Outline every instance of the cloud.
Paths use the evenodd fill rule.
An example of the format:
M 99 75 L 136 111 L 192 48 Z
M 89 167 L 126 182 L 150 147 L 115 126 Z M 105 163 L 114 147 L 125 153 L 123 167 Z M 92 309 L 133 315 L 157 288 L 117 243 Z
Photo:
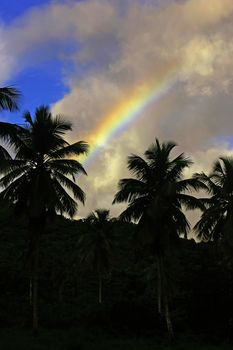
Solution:
M 233 4 L 231 0 L 223 0 L 225 1 L 214 0 L 207 2 L 204 0 L 192 0 L 184 3 L 182 9 L 183 15 L 188 23 L 193 27 L 198 30 L 200 26 L 205 27 L 212 24 L 212 25 L 217 23 L 221 20 L 228 17 L 233 10 Z
M 132 153 L 142 153 L 157 136 L 162 140 L 170 139 L 176 140 L 180 146 L 181 151 L 185 151 L 196 161 L 196 166 L 193 170 L 202 168 L 207 171 L 210 165 L 218 155 L 218 151 L 221 146 L 221 141 L 216 138 L 218 134 L 227 135 L 232 126 L 231 117 L 231 80 L 229 80 L 229 68 L 233 66 L 230 60 L 232 49 L 232 43 L 230 35 L 232 31 L 224 21 L 231 17 L 233 8 L 231 2 L 214 1 L 209 8 L 204 1 L 168 2 L 163 7 L 154 6 L 155 2 L 147 2 L 146 6 L 142 6 L 139 2 L 133 1 L 120 19 L 116 10 L 115 21 L 119 26 L 115 33 L 110 30 L 110 34 L 117 43 L 118 54 L 115 60 L 105 66 L 105 70 L 88 75 L 80 82 L 72 78 L 71 83 L 71 92 L 54 106 L 54 111 L 77 115 L 77 121 L 81 120 L 82 128 L 87 136 L 100 124 L 103 117 L 112 108 L 119 103 L 123 97 L 122 92 L 128 95 L 135 85 L 145 81 L 149 82 L 157 78 L 161 79 L 171 67 L 177 67 L 177 75 L 178 85 L 171 93 L 153 105 L 148 106 L 137 120 L 120 136 L 111 142 L 112 148 L 108 147 L 100 153 L 89 169 L 90 179 L 86 181 L 86 191 L 93 194 L 88 200 L 86 209 L 80 211 L 80 215 L 85 215 L 87 209 L 110 204 L 116 189 L 118 179 L 129 174 L 126 170 L 126 155 Z M 99 53 L 95 56 L 95 47 L 89 50 L 85 47 L 86 52 L 92 53 L 94 59 L 99 59 L 101 68 L 103 59 Z M 93 33 L 93 38 L 98 46 L 98 38 Z M 119 208 L 113 209 L 113 214 L 119 212 Z M 80 58 L 77 54 L 77 65 Z
M 16 61 L 13 56 L 9 56 L 7 48 L 7 43 L 4 36 L 4 31 L 0 26 L 0 83 L 2 87 L 4 84 L 9 78 L 13 73 L 15 68 L 16 62 L 14 61 Z
M 88 178 L 80 177 L 80 183 L 87 192 L 87 205 L 83 210 L 80 206 L 80 217 L 99 207 L 110 206 L 120 177 L 129 176 L 126 166 L 126 158 L 131 152 L 142 154 L 156 136 L 163 140 L 175 140 L 180 146 L 180 150 L 185 152 L 195 160 L 195 168 L 207 170 L 218 153 L 228 152 L 232 145 L 226 144 L 226 137 L 230 136 L 233 125 L 232 121 L 233 67 L 232 55 L 233 51 L 233 2 L 229 0 L 188 0 L 184 1 L 130 0 L 88 0 L 80 1 L 56 2 L 29 12 L 9 26 L 3 28 L 3 36 L 10 45 L 0 47 L 0 61 L 6 51 L 14 61 L 18 61 L 18 70 L 30 64 L 31 58 L 35 58 L 35 63 L 52 57 L 62 61 L 69 59 L 75 67 L 74 72 L 64 72 L 65 82 L 71 90 L 53 106 L 53 112 L 66 114 L 72 121 L 75 128 L 69 140 L 90 138 L 106 116 L 127 97 L 131 96 L 136 87 L 158 85 L 167 88 L 171 82 L 170 76 L 173 71 L 175 83 L 173 89 L 155 102 L 148 104 L 130 126 L 115 137 L 100 151 L 88 168 Z M 70 41 L 75 49 L 71 53 L 65 49 Z M 121 208 L 113 207 L 112 212 L 116 216 Z

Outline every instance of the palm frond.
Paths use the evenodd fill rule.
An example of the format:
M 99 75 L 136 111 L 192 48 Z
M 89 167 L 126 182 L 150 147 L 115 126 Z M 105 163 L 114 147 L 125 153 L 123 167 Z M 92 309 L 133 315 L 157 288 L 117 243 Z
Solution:
M 126 222 L 138 222 L 142 216 L 145 212 L 145 208 L 147 208 L 146 204 L 147 204 L 145 199 L 143 198 L 139 198 L 141 199 L 136 199 L 130 203 L 126 209 L 120 214 L 119 219 L 120 220 Z
M 156 139 L 156 142 L 149 147 L 146 151 L 145 153 L 146 159 L 150 160 L 156 163 L 164 160 L 169 158 L 170 153 L 175 146 L 176 148 L 176 143 L 172 142 L 174 141 L 165 142 L 161 144 L 160 143 L 158 139 Z
M 149 167 L 145 160 L 139 156 L 133 154 L 128 157 L 128 169 L 140 180 L 144 180 L 149 178 L 151 174 L 150 168 Z
M 169 225 L 169 229 L 173 229 L 174 230 L 174 234 L 179 236 L 184 235 L 184 238 L 187 238 L 188 233 L 191 227 L 190 228 L 190 224 L 186 217 L 186 216 L 182 211 L 181 209 L 175 206 L 172 206 L 171 212 L 171 216 L 170 216 L 172 220 L 171 224 Z
M 86 171 L 85 170 L 81 164 L 77 160 L 69 159 L 56 159 L 54 160 L 50 160 L 46 161 L 46 167 L 51 170 L 54 171 L 58 171 L 64 175 L 70 175 L 74 176 L 79 174 L 82 173 L 86 175 L 87 175 Z
M 13 87 L 4 87 L 0 88 L 0 109 L 2 110 L 7 109 L 5 110 L 16 111 L 19 109 L 19 100 L 21 96 L 21 94 L 19 90 Z
M 53 184 L 54 190 L 55 190 L 60 201 L 60 209 L 62 213 L 66 213 L 67 214 L 72 218 L 75 214 L 77 210 L 77 204 L 72 198 L 65 190 L 59 182 L 55 179 L 53 180 Z
M 85 194 L 80 187 L 68 178 L 58 171 L 56 171 L 54 175 L 59 182 L 73 193 L 74 198 L 79 200 L 80 201 L 84 204 L 85 202 Z
M 203 182 L 197 178 L 192 178 L 188 179 L 185 179 L 178 181 L 175 183 L 176 191 L 179 193 L 185 191 L 191 192 L 196 191 L 203 190 L 208 191 L 208 186 Z
M 139 197 L 147 194 L 148 190 L 148 188 L 145 183 L 139 180 L 135 179 L 121 179 L 119 182 L 119 186 L 120 190 L 116 193 L 112 204 L 124 202 L 129 202 Z
M 0 138 L 8 145 L 16 150 L 20 148 L 23 142 L 23 139 L 28 135 L 28 131 L 20 126 L 16 124 L 13 124 L 4 122 L 0 122 Z
M 32 118 L 32 117 L 29 111 L 25 111 L 23 115 L 23 117 L 26 123 L 29 123 L 32 128 L 34 124 Z
M 9 158 L 2 159 L 0 163 L 0 174 L 4 174 L 4 175 L 14 170 L 19 169 L 22 167 L 29 166 L 30 166 L 30 163 L 28 161 L 24 160 L 20 160 L 12 159 L 9 154 Z
M 87 154 L 89 146 L 88 145 L 85 141 L 80 141 L 75 143 L 59 149 L 55 151 L 50 153 L 50 157 L 55 159 L 67 157 L 74 155 L 78 156 L 79 155 L 83 154 Z
M 0 193 L 0 199 L 9 200 L 7 201 L 15 203 L 14 202 L 19 200 L 20 198 L 25 196 L 25 189 L 27 188 L 28 182 L 28 178 L 27 174 L 25 174 L 17 178 L 13 181 L 1 192 Z
M 217 230 L 219 235 L 223 227 L 225 221 L 221 211 L 219 211 L 218 208 L 210 208 L 202 214 L 201 218 L 196 224 L 194 227 L 194 231 L 196 232 L 198 238 L 208 241 L 213 239 L 213 235 L 216 235 Z
M 6 175 L 0 179 L 0 186 L 2 186 L 4 188 L 10 185 L 12 182 L 13 181 L 24 174 L 28 173 L 27 172 L 30 168 L 31 167 L 27 165 L 23 165 L 25 166 L 18 167 L 11 171 Z
M 203 201 L 199 200 L 199 199 L 192 196 L 191 195 L 183 194 L 179 193 L 181 194 L 177 194 L 176 198 L 181 204 L 182 205 L 188 210 L 194 210 L 196 209 L 205 210 L 205 205 L 204 207 Z
M 193 163 L 189 158 L 185 158 L 183 153 L 181 154 L 171 161 L 169 162 L 169 166 L 167 178 L 170 181 L 175 181 L 180 179 L 180 178 L 183 174 L 184 169 L 191 166 Z
M 210 194 L 216 194 L 220 192 L 221 190 L 221 186 L 217 185 L 210 176 L 209 176 L 204 173 L 195 173 L 193 176 L 194 179 L 197 179 L 206 185 L 206 191 Z
M 3 161 L 11 159 L 11 157 L 9 153 L 4 147 L 0 145 L 0 168 Z

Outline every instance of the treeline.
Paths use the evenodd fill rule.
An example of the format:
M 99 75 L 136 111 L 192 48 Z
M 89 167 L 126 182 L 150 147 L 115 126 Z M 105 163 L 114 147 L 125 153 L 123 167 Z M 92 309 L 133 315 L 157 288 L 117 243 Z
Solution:
M 83 220 L 75 221 L 57 217 L 44 233 L 41 240 L 41 251 L 39 275 L 39 320 L 42 328 L 68 329 L 73 328 L 86 328 L 90 330 L 100 329 L 115 335 L 151 336 L 166 337 L 166 323 L 157 312 L 157 272 L 153 255 L 145 253 L 144 249 L 134 246 L 135 225 L 113 221 L 111 229 L 113 240 L 114 257 L 109 271 L 103 274 L 102 303 L 99 305 L 98 290 L 98 276 L 91 266 L 80 264 L 81 254 L 78 242 L 80 237 L 89 233 L 92 229 L 89 223 Z M 192 334 L 205 335 L 211 338 L 231 338 L 232 334 L 233 301 L 232 288 L 233 275 L 232 255 L 223 253 L 221 247 L 213 243 L 196 243 L 192 240 L 186 240 L 180 239 L 177 244 L 166 256 L 166 271 L 169 276 L 170 286 L 171 317 L 173 321 L 176 334 Z M 18 220 L 8 211 L 0 216 L 1 229 L 0 240 L 1 247 L 0 254 L 0 327 L 5 328 L 11 327 L 26 328 L 31 328 L 30 286 L 29 282 L 30 272 L 26 260 L 28 245 L 27 223 L 22 220 Z

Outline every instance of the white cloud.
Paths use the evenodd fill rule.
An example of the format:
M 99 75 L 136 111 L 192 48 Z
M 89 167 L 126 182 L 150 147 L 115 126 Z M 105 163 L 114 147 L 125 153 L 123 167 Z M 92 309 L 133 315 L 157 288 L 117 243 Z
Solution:
M 9 55 L 7 48 L 7 44 L 6 40 L 4 36 L 4 32 L 3 28 L 0 28 L 0 83 L 2 87 L 6 81 L 14 74 L 14 71 L 16 67 L 16 63 L 14 57 L 10 56 Z

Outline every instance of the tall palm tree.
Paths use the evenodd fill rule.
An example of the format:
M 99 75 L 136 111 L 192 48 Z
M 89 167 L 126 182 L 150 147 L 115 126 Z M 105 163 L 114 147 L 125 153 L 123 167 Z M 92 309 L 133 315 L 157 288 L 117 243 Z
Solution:
M 93 270 L 97 273 L 98 277 L 98 300 L 100 305 L 102 302 L 102 286 L 103 274 L 110 270 L 112 261 L 113 251 L 112 253 L 111 230 L 111 221 L 109 213 L 109 210 L 102 209 L 98 209 L 91 213 L 90 213 L 86 220 L 90 225 L 91 228 L 89 232 L 81 237 L 79 242 L 80 246 L 80 262 L 92 267 Z
M 201 200 L 206 204 L 201 218 L 195 226 L 194 229 L 196 230 L 198 237 L 206 241 L 223 239 L 230 243 L 233 238 L 232 234 L 233 220 L 233 158 L 222 157 L 214 163 L 212 171 L 209 176 L 203 173 L 193 176 L 206 184 L 208 193 L 211 197 Z
M 60 116 L 53 117 L 48 108 L 42 106 L 36 109 L 34 119 L 27 111 L 24 116 L 25 126 L 20 128 L 20 133 L 16 134 L 14 132 L 8 136 L 10 144 L 14 146 L 15 156 L 14 158 L 9 157 L 0 163 L 0 172 L 3 176 L 0 180 L 0 185 L 3 190 L 0 194 L 0 198 L 13 203 L 18 213 L 23 213 L 27 215 L 29 226 L 29 257 L 31 269 L 32 293 L 33 319 L 33 328 L 35 332 L 38 327 L 37 302 L 38 280 L 39 246 L 40 237 L 45 228 L 48 217 L 57 213 L 65 214 L 71 217 L 75 215 L 77 208 L 77 204 L 74 199 L 78 200 L 84 203 L 85 199 L 85 195 L 81 188 L 75 183 L 76 176 L 81 173 L 86 174 L 85 170 L 77 160 L 70 158 L 87 152 L 88 147 L 86 143 L 82 141 L 71 144 L 64 140 L 64 134 L 72 128 L 70 123 L 66 121 Z M 73 194 L 74 200 L 70 194 Z
M 150 247 L 156 258 L 157 270 L 158 292 L 158 312 L 165 317 L 170 338 L 173 338 L 173 328 L 170 315 L 167 286 L 168 284 L 164 266 L 164 258 L 166 250 L 170 244 L 181 235 L 187 236 L 190 225 L 183 211 L 183 206 L 187 209 L 193 209 L 200 206 L 198 200 L 190 194 L 186 194 L 185 192 L 199 189 L 204 186 L 198 179 L 183 179 L 183 171 L 193 163 L 189 159 L 184 157 L 183 153 L 172 159 L 170 158 L 170 154 L 176 145 L 174 142 L 160 143 L 156 138 L 156 142 L 149 147 L 144 154 L 145 159 L 137 155 L 132 155 L 128 157 L 128 168 L 136 178 L 129 178 L 120 180 L 119 185 L 119 190 L 116 194 L 113 203 L 128 202 L 128 207 L 121 213 L 120 218 L 125 221 L 138 221 L 137 238 L 140 243 Z

